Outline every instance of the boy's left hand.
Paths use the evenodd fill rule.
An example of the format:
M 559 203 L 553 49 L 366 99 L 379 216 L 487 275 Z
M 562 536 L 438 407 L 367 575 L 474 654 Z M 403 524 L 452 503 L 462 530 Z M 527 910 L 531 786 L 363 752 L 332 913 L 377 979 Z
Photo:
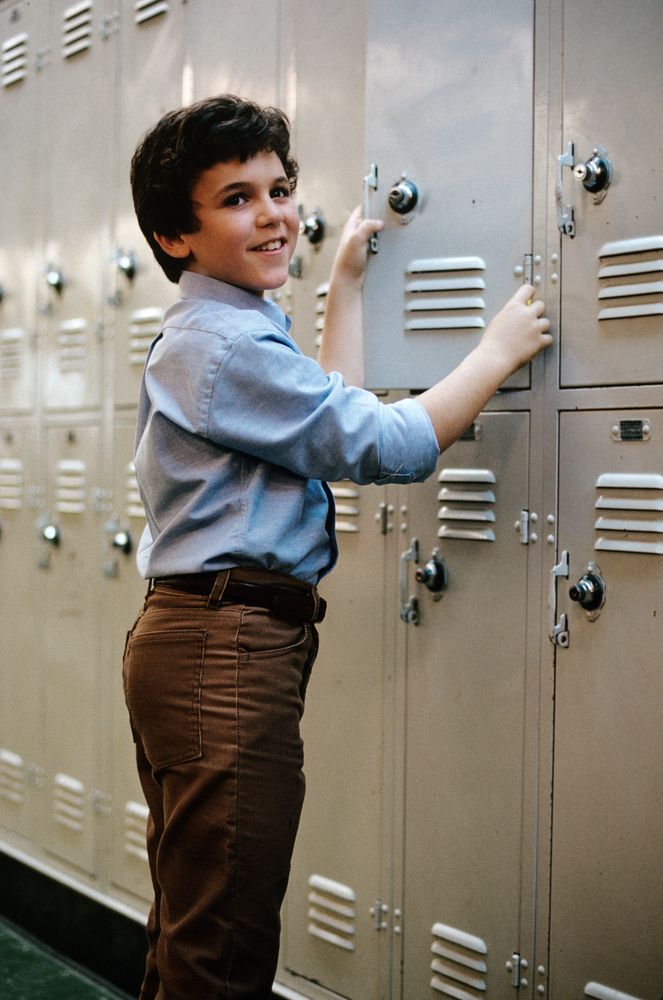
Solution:
M 380 220 L 372 219 L 362 219 L 362 212 L 361 207 L 357 206 L 350 215 L 343 229 L 336 255 L 333 268 L 335 277 L 343 278 L 361 283 L 364 277 L 367 262 L 369 238 L 383 229 L 385 224 Z

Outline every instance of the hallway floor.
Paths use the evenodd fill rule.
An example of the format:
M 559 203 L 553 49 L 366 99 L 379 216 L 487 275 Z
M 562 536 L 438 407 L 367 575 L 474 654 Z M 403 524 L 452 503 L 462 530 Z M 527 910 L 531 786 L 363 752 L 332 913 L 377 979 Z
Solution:
M 90 975 L 43 946 L 6 921 L 0 919 L 0 1000 L 129 1000 L 128 995 Z

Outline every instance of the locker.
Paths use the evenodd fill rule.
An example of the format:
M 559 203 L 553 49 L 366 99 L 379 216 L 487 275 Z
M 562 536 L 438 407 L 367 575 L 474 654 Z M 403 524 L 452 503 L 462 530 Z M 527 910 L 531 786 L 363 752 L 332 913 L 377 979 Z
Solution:
M 551 889 L 550 994 L 556 998 L 632 996 L 648 1000 L 660 998 L 663 967 L 662 878 L 660 842 L 663 807 L 660 707 L 663 688 L 661 680 L 662 526 L 663 493 L 661 435 L 663 416 L 661 409 L 563 412 L 560 416 L 559 560 L 556 578 L 558 622 L 567 627 L 556 647 L 555 726 Z M 588 439 L 594 443 L 591 452 L 583 445 Z
M 514 954 L 532 957 L 531 927 L 520 927 L 522 896 L 533 891 L 533 873 L 524 869 L 528 849 L 521 840 L 525 807 L 532 808 L 533 790 L 524 788 L 526 649 L 528 598 L 528 492 L 529 415 L 525 412 L 482 412 L 467 436 L 442 455 L 437 475 L 425 483 L 404 488 L 400 508 L 406 510 L 401 538 L 401 608 L 405 634 L 405 677 L 404 804 L 403 969 L 404 997 L 466 996 L 506 997 L 513 985 L 507 966 Z
M 39 557 L 43 580 L 43 633 L 46 643 L 41 681 L 44 700 L 43 735 L 44 740 L 46 811 L 39 841 L 47 851 L 92 876 L 97 870 L 97 829 L 108 808 L 108 791 L 100 786 L 102 744 L 98 736 L 105 717 L 100 699 L 102 653 L 99 624 L 101 620 L 100 589 L 104 549 L 103 527 L 106 499 L 99 485 L 100 425 L 79 421 L 47 426 L 46 437 L 48 479 L 44 513 L 39 522 L 41 537 Z
M 43 98 L 43 148 L 48 150 L 48 158 L 39 165 L 45 167 L 38 281 L 38 298 L 41 333 L 44 343 L 43 398 L 48 409 L 72 409 L 99 405 L 101 397 L 102 346 L 106 332 L 103 321 L 104 287 L 103 255 L 107 246 L 111 209 L 110 155 L 112 147 L 114 104 L 107 91 L 107 81 L 114 78 L 114 36 L 106 15 L 106 4 L 84 0 L 73 5 L 51 4 L 48 13 L 48 45 L 44 55 L 42 74 Z
M 424 389 L 452 370 L 477 342 L 483 328 L 532 267 L 533 0 L 504 0 L 488 5 L 469 5 L 450 0 L 437 4 L 419 0 L 404 11 L 398 0 L 368 3 L 366 74 L 366 209 L 386 221 L 386 230 L 378 236 L 376 259 L 371 262 L 366 288 L 366 368 L 370 387 Z M 509 385 L 523 387 L 529 383 L 526 369 L 515 376 Z
M 34 523 L 38 515 L 39 497 L 35 489 L 35 456 L 36 436 L 34 424 L 15 419 L 0 425 L 0 606 L 3 612 L 3 626 L 0 630 L 0 653 L 2 697 L 0 701 L 0 824 L 14 833 L 30 838 L 38 826 L 38 813 L 43 776 L 44 760 L 41 735 L 43 710 L 41 695 L 40 669 L 43 653 L 43 638 L 40 631 L 40 582 L 37 567 L 37 542 Z
M 663 329 L 663 212 L 659 198 L 663 144 L 656 98 L 663 86 L 660 52 L 663 41 L 663 17 L 658 0 L 640 0 L 627 6 L 615 1 L 602 4 L 600 20 L 586 3 L 564 3 L 563 92 L 563 136 L 558 179 L 560 227 L 567 232 L 562 238 L 562 356 L 561 383 L 565 386 L 599 386 L 662 382 L 663 375 L 660 346 Z

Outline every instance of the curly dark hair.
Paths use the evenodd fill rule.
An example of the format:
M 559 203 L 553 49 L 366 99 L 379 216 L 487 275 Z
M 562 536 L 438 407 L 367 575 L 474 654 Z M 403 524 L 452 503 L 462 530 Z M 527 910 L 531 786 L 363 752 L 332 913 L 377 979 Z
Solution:
M 292 189 L 296 186 L 298 167 L 290 152 L 290 124 L 286 115 L 278 108 L 261 106 L 233 95 L 220 95 L 167 113 L 141 139 L 131 161 L 131 183 L 134 205 L 139 225 L 163 271 L 170 280 L 177 283 L 189 260 L 176 259 L 163 251 L 154 237 L 154 232 L 168 237 L 197 231 L 200 225 L 192 205 L 191 192 L 202 172 L 218 163 L 236 159 L 243 163 L 261 152 L 274 152 L 279 156 Z

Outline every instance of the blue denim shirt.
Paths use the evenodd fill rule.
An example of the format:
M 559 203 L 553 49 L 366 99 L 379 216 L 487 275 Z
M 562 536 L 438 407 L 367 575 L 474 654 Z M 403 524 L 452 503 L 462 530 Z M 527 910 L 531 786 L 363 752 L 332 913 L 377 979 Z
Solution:
M 433 472 L 440 451 L 426 410 L 412 399 L 384 405 L 370 392 L 346 386 L 338 372 L 327 376 L 316 362 L 303 354 L 289 335 L 290 320 L 275 303 L 215 279 L 184 271 L 180 284 L 182 298 L 167 310 L 161 332 L 150 349 L 141 385 L 135 460 L 137 481 L 148 521 L 136 556 L 140 573 L 148 577 L 222 569 L 240 565 L 278 571 L 314 583 L 334 566 L 336 558 L 333 500 L 325 481 L 348 479 L 360 484 L 419 481 Z

